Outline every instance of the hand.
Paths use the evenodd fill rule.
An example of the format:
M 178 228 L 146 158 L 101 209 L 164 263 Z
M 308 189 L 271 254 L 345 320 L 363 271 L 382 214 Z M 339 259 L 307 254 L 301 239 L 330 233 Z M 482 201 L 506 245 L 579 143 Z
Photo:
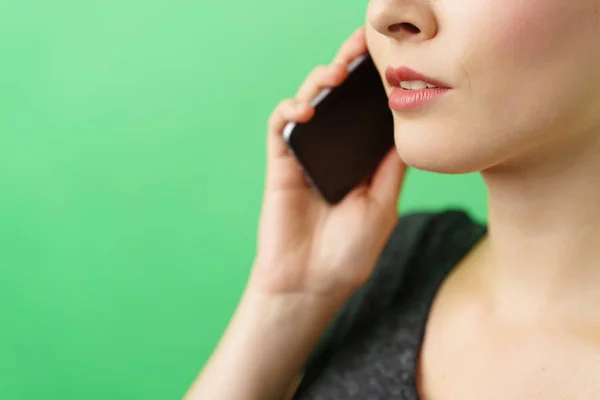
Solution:
M 342 83 L 348 74 L 348 65 L 354 58 L 367 51 L 364 26 L 344 42 L 330 65 L 316 67 L 303 82 L 294 98 L 283 100 L 275 109 L 269 119 L 267 141 L 267 175 L 259 229 L 257 254 L 249 286 L 255 289 L 272 294 L 284 294 L 295 293 L 327 297 L 332 296 L 346 296 L 365 282 L 370 275 L 397 221 L 397 203 L 406 170 L 395 149 L 391 150 L 379 166 L 372 179 L 356 188 L 338 204 L 332 206 L 323 200 L 317 192 L 310 187 L 296 159 L 287 148 L 282 136 L 283 129 L 288 121 L 305 122 L 311 119 L 315 111 L 310 105 L 311 100 L 325 87 L 335 87 Z

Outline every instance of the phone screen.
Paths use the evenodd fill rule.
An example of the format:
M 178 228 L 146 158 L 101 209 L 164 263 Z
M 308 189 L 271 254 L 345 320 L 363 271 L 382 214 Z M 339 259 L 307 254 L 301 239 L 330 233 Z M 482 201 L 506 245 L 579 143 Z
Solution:
M 284 135 L 287 143 L 315 187 L 329 203 L 338 203 L 354 188 L 371 175 L 394 144 L 393 119 L 383 84 L 370 55 L 366 53 L 351 64 L 349 75 L 339 87 L 325 89 L 313 102 L 315 113 L 309 123 L 289 124 Z

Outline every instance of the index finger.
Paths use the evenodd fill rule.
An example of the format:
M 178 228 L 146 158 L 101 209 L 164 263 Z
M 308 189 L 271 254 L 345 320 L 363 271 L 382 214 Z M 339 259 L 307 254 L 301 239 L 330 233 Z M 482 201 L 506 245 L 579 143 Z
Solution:
M 365 27 L 361 26 L 342 44 L 334 58 L 332 63 L 339 63 L 347 65 L 357 57 L 367 51 L 367 45 L 365 35 Z

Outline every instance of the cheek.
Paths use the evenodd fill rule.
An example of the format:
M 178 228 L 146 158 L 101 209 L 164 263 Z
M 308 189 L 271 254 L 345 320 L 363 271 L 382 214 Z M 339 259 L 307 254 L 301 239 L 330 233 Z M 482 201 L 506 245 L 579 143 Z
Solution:
M 484 69 L 488 70 L 495 65 L 497 70 L 506 67 L 522 70 L 534 69 L 547 71 L 549 66 L 559 66 L 564 63 L 564 57 L 575 54 L 591 42 L 596 40 L 599 32 L 597 8 L 600 0 L 539 0 L 469 1 L 469 6 L 458 6 L 466 0 L 449 0 L 448 4 L 456 2 L 457 14 L 451 14 L 452 30 L 448 36 L 461 37 L 462 48 L 457 50 L 465 56 L 465 62 L 471 70 Z M 472 58 L 474 62 L 467 62 Z
M 585 82 L 586 67 L 591 71 L 597 69 L 599 63 L 590 66 L 593 58 L 590 54 L 597 53 L 600 28 L 597 11 L 599 0 L 511 0 L 469 1 L 469 7 L 459 7 L 460 0 L 448 0 L 456 4 L 452 15 L 448 14 L 449 20 L 448 37 L 457 39 L 454 50 L 469 82 L 475 112 L 486 118 L 495 118 L 524 126 L 549 121 L 555 114 L 566 110 L 561 109 L 577 102 Z M 579 76 L 574 80 L 568 77 Z

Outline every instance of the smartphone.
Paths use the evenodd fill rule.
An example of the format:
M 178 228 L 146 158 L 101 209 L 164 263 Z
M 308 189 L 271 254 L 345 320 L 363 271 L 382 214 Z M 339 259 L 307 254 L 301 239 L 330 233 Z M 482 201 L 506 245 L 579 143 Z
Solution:
M 370 55 L 367 51 L 355 59 L 348 67 L 349 73 L 345 81 L 339 86 L 322 90 L 311 103 L 315 110 L 313 118 L 305 123 L 289 123 L 284 127 L 283 135 L 285 142 L 298 161 L 308 179 L 313 186 L 328 203 L 335 204 L 339 202 L 358 185 L 370 178 L 394 144 L 393 117 L 383 83 Z

